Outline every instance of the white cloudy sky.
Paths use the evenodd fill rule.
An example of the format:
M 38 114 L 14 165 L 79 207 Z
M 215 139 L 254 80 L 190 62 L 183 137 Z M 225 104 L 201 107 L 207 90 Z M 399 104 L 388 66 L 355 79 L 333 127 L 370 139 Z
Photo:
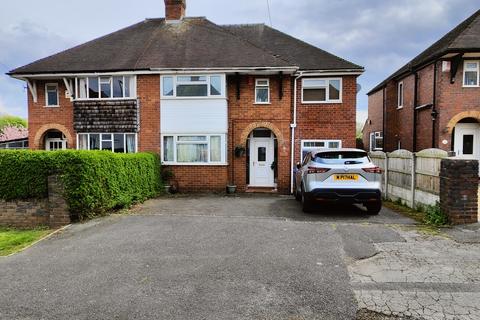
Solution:
M 478 0 L 270 0 L 272 22 L 274 27 L 365 67 L 367 72 L 358 79 L 363 89 L 358 96 L 359 118 L 365 118 L 367 103 L 366 92 L 478 9 Z M 66 1 L 62 0 L 25 0 L 21 1 L 2 1 L 0 15 L 0 113 L 9 113 L 26 117 L 26 90 L 23 83 L 4 75 L 7 71 L 46 56 L 148 18 L 164 16 L 163 0 L 137 0 L 133 1 L 101 0 Z M 192 16 L 206 16 L 214 22 L 221 24 L 269 22 L 266 0 L 187 0 L 187 15 Z

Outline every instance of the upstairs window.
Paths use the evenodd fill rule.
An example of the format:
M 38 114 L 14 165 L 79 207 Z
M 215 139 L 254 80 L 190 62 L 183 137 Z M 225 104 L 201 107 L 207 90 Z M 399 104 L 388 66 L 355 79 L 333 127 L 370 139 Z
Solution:
M 45 89 L 46 106 L 49 107 L 59 107 L 59 103 L 58 84 L 54 83 L 52 84 L 46 84 Z
M 397 106 L 398 109 L 403 108 L 404 98 L 404 86 L 403 82 L 399 82 L 401 83 L 398 83 L 398 88 L 397 93 L 398 97 Z
M 342 78 L 334 78 L 330 79 L 324 78 L 310 78 L 308 79 L 303 79 L 302 84 L 302 103 L 341 103 L 342 99 Z
M 135 77 L 131 76 L 101 76 L 99 77 L 85 77 L 76 79 L 76 96 L 79 99 L 121 99 L 136 98 L 136 84 Z
M 479 62 L 477 61 L 465 61 L 464 63 L 464 67 L 463 86 L 466 87 L 478 87 L 479 85 Z
M 269 104 L 270 102 L 270 92 L 269 79 L 256 79 L 255 94 L 255 103 L 258 104 Z
M 224 77 L 220 75 L 181 75 L 177 76 L 162 76 L 162 97 L 167 98 L 173 98 L 177 97 L 182 98 L 215 97 L 223 97 L 225 94 L 225 84 Z

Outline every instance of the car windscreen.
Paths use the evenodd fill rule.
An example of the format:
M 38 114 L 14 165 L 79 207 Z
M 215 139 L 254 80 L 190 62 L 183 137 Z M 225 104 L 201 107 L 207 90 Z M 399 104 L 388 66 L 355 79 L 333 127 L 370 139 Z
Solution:
M 370 163 L 370 160 L 366 152 L 358 151 L 330 151 L 328 152 L 319 152 L 314 155 L 313 160 L 314 162 L 324 164 L 337 164 L 350 165 Z

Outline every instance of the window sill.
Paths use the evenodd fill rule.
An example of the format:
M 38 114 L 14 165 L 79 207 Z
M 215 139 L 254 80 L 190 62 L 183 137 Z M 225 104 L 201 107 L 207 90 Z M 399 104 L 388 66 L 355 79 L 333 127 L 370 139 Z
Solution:
M 255 102 L 254 105 L 270 105 L 273 103 L 267 102 Z
M 190 97 L 166 97 L 162 96 L 161 99 L 162 100 L 203 100 L 223 100 L 228 99 L 224 96 L 208 96 Z
M 130 97 L 126 98 L 96 98 L 88 99 L 84 98 L 74 99 L 71 101 L 78 101 L 82 102 L 87 101 L 119 101 L 132 100 L 136 100 L 139 98 L 135 97 Z
M 46 105 L 45 104 L 44 108 L 60 108 L 60 105 L 48 105 L 50 106 Z
M 399 106 L 398 105 L 397 110 L 399 110 L 403 109 L 403 106 Z
M 312 101 L 302 101 L 302 104 L 306 105 L 319 104 L 341 104 L 344 102 L 342 101 L 334 100 L 336 101 L 316 101 L 318 102 Z
M 466 88 L 479 88 L 480 86 L 480 85 L 464 85 L 461 87 Z
M 162 165 L 169 166 L 199 166 L 197 167 L 204 166 L 228 166 L 228 163 L 185 163 L 167 162 L 162 162 Z

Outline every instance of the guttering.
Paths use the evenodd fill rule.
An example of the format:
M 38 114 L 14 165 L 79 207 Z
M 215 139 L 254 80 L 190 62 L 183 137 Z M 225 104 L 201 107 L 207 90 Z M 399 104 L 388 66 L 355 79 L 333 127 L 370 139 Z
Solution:
M 301 71 L 304 77 L 305 76 L 328 76 L 347 75 L 359 75 L 363 74 L 365 70 L 363 69 L 329 69 L 327 70 L 315 70 Z
M 298 71 L 299 67 L 250 67 L 248 68 L 154 68 L 147 70 L 129 70 L 123 71 L 119 70 L 96 72 L 81 71 L 66 73 L 68 72 L 61 72 L 21 74 L 22 73 L 6 73 L 11 77 L 22 80 L 25 78 L 71 77 L 84 76 L 91 76 L 114 75 L 118 74 L 125 75 L 137 75 L 160 74 L 175 74 L 198 73 L 233 73 L 270 72 L 275 73 L 279 72 L 290 73 L 294 73 Z
M 303 77 L 303 73 L 301 70 L 297 75 L 297 76 L 294 80 L 294 93 L 293 114 L 293 123 L 289 126 L 291 126 L 291 163 L 290 178 L 291 176 L 290 183 L 290 187 L 291 193 L 293 193 L 294 183 L 294 178 L 293 171 L 294 173 L 295 144 L 295 131 L 297 124 L 297 86 L 297 81 L 301 78 Z

